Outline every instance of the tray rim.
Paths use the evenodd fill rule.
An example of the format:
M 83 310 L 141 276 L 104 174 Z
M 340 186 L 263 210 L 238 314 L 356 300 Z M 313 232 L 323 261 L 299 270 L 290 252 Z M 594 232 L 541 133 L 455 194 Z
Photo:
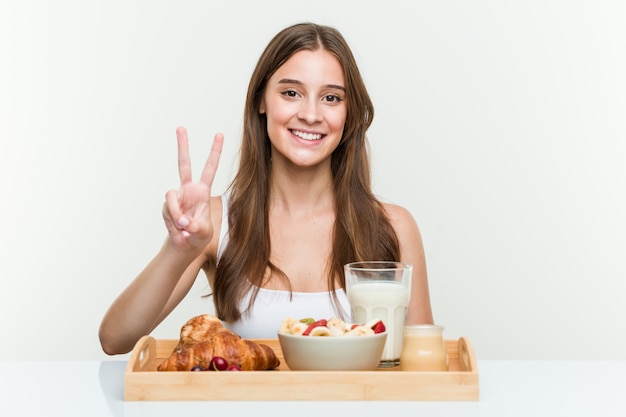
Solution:
M 146 334 L 136 344 L 127 364 L 124 376 L 124 399 L 128 401 L 236 400 L 414 400 L 475 401 L 479 399 L 479 372 L 473 347 L 468 338 L 446 339 L 445 344 L 452 359 L 458 360 L 459 370 L 444 372 L 422 372 L 402 371 L 396 368 L 367 371 L 293 371 L 286 368 L 264 371 L 228 372 L 161 372 L 154 369 L 156 361 L 161 359 L 178 341 L 173 339 L 158 339 Z M 249 339 L 261 343 L 266 343 L 273 348 L 283 364 L 284 358 L 277 339 Z M 161 357 L 156 353 L 160 351 Z

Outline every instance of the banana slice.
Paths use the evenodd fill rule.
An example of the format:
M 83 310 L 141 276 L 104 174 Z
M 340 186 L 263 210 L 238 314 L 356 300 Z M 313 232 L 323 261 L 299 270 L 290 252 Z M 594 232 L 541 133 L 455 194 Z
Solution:
M 330 335 L 333 336 L 343 336 L 346 332 L 344 329 L 340 328 L 332 327 L 334 328 L 329 328 Z
M 366 327 L 373 329 L 376 324 L 380 321 L 382 320 L 377 318 L 375 319 L 374 319 L 365 324 Z
M 311 336 L 321 336 L 319 337 L 327 336 L 331 336 L 331 332 L 330 331 L 327 327 L 323 326 L 320 326 L 313 328 L 309 334 Z
M 332 318 L 327 321 L 327 323 L 326 327 L 330 330 L 331 336 L 340 336 L 342 335 L 348 330 L 346 324 L 342 319 L 338 318 Z
M 295 322 L 290 328 L 290 334 L 297 335 L 301 335 L 308 327 L 309 326 L 305 323 L 301 322 Z
M 344 335 L 347 336 L 360 336 L 371 335 L 375 334 L 373 330 L 370 328 L 364 325 L 360 325 L 349 331 Z
M 296 319 L 292 317 L 288 317 L 282 320 L 279 328 L 279 332 L 285 334 L 289 334 L 291 333 L 291 329 L 294 324 L 298 322 Z

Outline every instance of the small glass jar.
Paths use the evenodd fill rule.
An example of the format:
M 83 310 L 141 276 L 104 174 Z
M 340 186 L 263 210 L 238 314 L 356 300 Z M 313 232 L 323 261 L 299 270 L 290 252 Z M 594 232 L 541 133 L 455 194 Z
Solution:
M 443 338 L 443 326 L 437 325 L 404 325 L 404 334 L 403 347 L 400 359 L 400 370 L 405 371 L 448 371 L 448 359 L 447 352 Z

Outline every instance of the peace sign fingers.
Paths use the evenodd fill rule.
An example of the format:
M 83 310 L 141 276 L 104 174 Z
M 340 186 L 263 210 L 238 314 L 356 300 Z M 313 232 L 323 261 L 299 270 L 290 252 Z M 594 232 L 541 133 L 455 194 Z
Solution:
M 209 156 L 207 160 L 201 176 L 201 182 L 205 183 L 210 189 L 216 173 L 219 163 L 220 156 L 222 151 L 224 138 L 223 134 L 219 133 L 215 135 Z
M 184 127 L 180 127 L 176 130 L 178 145 L 178 161 L 179 175 L 181 182 L 181 186 L 192 182 L 192 173 L 189 152 L 189 147 L 187 131 Z M 215 135 L 211 150 L 202 173 L 200 181 L 209 187 L 210 189 L 218 167 L 224 139 L 223 134 L 219 133 Z
M 210 152 L 199 181 L 194 182 L 192 176 L 191 161 L 189 151 L 189 143 L 186 128 L 180 127 L 176 129 L 178 149 L 178 167 L 181 184 L 179 190 L 170 190 L 166 195 L 166 201 L 164 205 L 163 216 L 171 239 L 178 247 L 192 247 L 201 248 L 208 243 L 213 233 L 210 214 L 211 187 L 217 170 L 223 145 L 224 138 L 222 134 L 216 134 Z

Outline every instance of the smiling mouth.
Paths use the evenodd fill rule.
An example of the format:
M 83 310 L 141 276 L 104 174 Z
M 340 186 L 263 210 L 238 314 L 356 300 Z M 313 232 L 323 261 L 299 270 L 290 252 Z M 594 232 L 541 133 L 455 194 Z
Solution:
M 295 130 L 290 130 L 291 133 L 296 136 L 302 139 L 309 141 L 316 141 L 322 139 L 325 135 L 321 134 L 317 134 L 304 132 Z

